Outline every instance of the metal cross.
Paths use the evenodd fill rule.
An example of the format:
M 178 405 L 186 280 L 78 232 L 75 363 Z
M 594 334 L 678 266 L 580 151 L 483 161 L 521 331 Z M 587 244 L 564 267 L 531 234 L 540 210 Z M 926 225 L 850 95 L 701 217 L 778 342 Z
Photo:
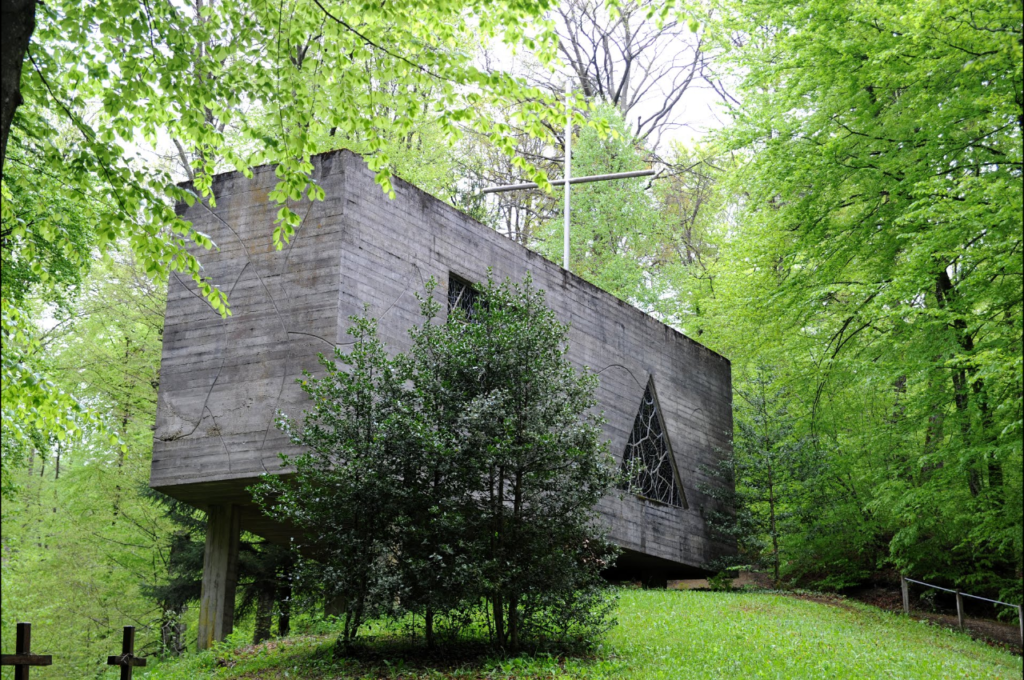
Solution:
M 577 178 L 571 177 L 571 147 L 572 125 L 572 109 L 570 105 L 571 83 L 567 80 L 565 90 L 567 115 L 565 137 L 564 178 L 549 182 L 553 186 L 564 186 L 563 237 L 563 268 L 568 271 L 570 267 L 569 255 L 570 251 L 570 185 L 575 184 L 656 175 L 655 170 L 649 170 L 586 176 Z M 482 193 L 486 194 L 518 190 L 539 188 L 536 183 L 522 183 L 524 184 L 508 185 L 485 188 Z
M 16 628 L 16 654 L 0 654 L 0 666 L 14 666 L 14 680 L 28 680 L 30 667 L 35 666 L 52 666 L 52 655 L 39 655 L 31 653 L 31 624 L 18 622 Z
M 120 680 L 131 680 L 134 667 L 142 667 L 146 666 L 146 659 L 134 656 L 134 646 L 135 628 L 132 626 L 124 626 L 123 633 L 122 653 L 119 655 L 108 656 L 107 665 L 120 666 Z

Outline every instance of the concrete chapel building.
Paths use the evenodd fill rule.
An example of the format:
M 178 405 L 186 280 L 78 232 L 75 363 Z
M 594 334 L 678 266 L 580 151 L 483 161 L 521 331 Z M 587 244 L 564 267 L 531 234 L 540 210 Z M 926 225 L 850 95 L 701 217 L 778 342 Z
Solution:
M 231 631 L 239 532 L 243 529 L 273 541 L 288 542 L 291 529 L 264 518 L 246 490 L 262 473 L 282 473 L 278 453 L 297 450 L 273 424 L 278 409 L 298 418 L 310 402 L 295 381 L 304 369 L 317 372 L 317 355 L 348 341 L 349 318 L 369 304 L 382 340 L 395 351 L 409 348 L 408 329 L 421 321 L 415 295 L 432 275 L 439 283 L 434 295 L 450 306 L 461 304 L 491 267 L 495 278 L 521 280 L 528 271 L 559 319 L 570 324 L 569 360 L 599 373 L 598 402 L 607 419 L 604 432 L 616 461 L 632 471 L 633 492 L 620 490 L 606 496 L 597 507 L 613 540 L 624 550 L 608 577 L 657 581 L 703 575 L 702 565 L 735 549 L 711 536 L 703 516 L 718 503 L 700 492 L 699 483 L 716 484 L 700 470 L 729 448 L 732 428 L 730 363 L 725 358 L 398 178 L 393 200 L 383 195 L 362 158 L 341 150 L 314 157 L 314 179 L 325 189 L 326 201 L 293 205 L 304 221 L 284 251 L 274 251 L 271 234 L 277 209 L 267 196 L 276 182 L 272 167 L 257 168 L 251 181 L 235 171 L 215 177 L 216 208 L 179 206 L 179 212 L 215 241 L 220 250 L 199 253 L 206 274 L 228 293 L 233 315 L 223 320 L 196 291 L 192 282 L 173 273 L 169 281 L 150 486 L 209 513 L 199 631 L 201 649 Z

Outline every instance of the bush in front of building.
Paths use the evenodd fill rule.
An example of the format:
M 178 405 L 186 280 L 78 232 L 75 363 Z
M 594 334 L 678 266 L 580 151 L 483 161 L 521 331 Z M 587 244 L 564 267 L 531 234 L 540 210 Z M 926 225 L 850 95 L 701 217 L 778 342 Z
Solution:
M 428 647 L 436 646 L 439 636 L 454 640 L 474 621 L 485 620 L 489 642 L 508 652 L 549 643 L 589 644 L 611 625 L 613 600 L 599 573 L 616 555 L 598 523 L 594 505 L 616 481 L 616 472 L 601 437 L 600 416 L 594 413 L 596 376 L 574 368 L 566 358 L 568 327 L 558 322 L 529 277 L 521 283 L 488 281 L 476 288 L 471 301 L 457 301 L 443 319 L 431 280 L 421 300 L 422 323 L 410 330 L 411 351 L 391 356 L 370 317 L 353 317 L 350 345 L 321 360 L 323 377 L 306 376 L 301 384 L 313 402 L 299 423 L 281 415 L 278 425 L 307 452 L 282 459 L 296 471 L 289 476 L 266 475 L 253 491 L 267 515 L 296 527 L 304 556 L 299 578 L 321 590 L 323 597 L 345 619 L 340 641 L 346 648 L 356 640 L 360 626 L 370 618 L 416 616 Z

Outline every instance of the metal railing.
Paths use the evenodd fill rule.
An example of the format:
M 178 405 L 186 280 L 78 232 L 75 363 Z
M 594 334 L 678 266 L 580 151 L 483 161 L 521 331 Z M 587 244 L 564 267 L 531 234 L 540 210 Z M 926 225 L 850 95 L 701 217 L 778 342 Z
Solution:
M 909 583 L 915 583 L 930 588 L 955 594 L 958 623 L 960 630 L 964 630 L 964 617 L 963 596 L 999 605 L 1011 607 L 1017 610 L 1020 629 L 1021 643 L 1024 647 L 1024 608 L 1020 605 L 1005 602 L 965 593 L 957 589 L 951 589 L 908 578 L 901 575 L 901 588 L 904 613 L 910 615 L 910 602 Z

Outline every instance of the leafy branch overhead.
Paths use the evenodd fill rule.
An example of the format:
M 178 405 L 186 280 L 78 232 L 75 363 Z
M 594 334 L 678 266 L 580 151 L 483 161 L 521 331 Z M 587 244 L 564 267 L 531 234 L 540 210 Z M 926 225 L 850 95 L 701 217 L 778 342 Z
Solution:
M 215 309 L 229 314 L 225 294 L 204 278 L 190 245 L 215 246 L 173 212 L 173 201 L 204 201 L 213 209 L 212 175 L 230 168 L 250 175 L 253 165 L 272 164 L 279 179 L 269 198 L 282 205 L 272 237 L 276 248 L 285 246 L 302 220 L 292 207 L 295 200 L 324 198 L 311 176 L 310 154 L 318 150 L 323 138 L 337 133 L 362 140 L 381 188 L 391 194 L 390 160 L 381 139 L 406 134 L 426 123 L 436 124 L 450 142 L 467 127 L 490 137 L 498 148 L 509 148 L 509 128 L 488 118 L 485 103 L 523 101 L 515 117 L 524 129 L 545 135 L 544 120 L 559 113 L 545 94 L 508 75 L 476 67 L 473 52 L 462 48 L 468 32 L 526 47 L 548 62 L 554 54 L 552 33 L 537 21 L 547 3 L 473 1 L 414 3 L 293 2 L 272 6 L 229 0 L 191 8 L 162 3 L 113 2 L 37 4 L 34 15 L 35 30 L 26 51 L 20 95 L 23 99 L 10 129 L 12 147 L 22 149 L 34 167 L 61 177 L 63 190 L 94 196 L 105 207 L 99 218 L 99 247 L 127 238 L 146 270 L 157 275 L 170 269 L 189 274 Z M 169 137 L 184 151 L 190 166 L 190 186 L 176 186 L 168 169 L 148 162 L 133 149 L 141 137 L 154 146 Z M 539 181 L 546 181 L 537 171 L 527 168 Z
M 65 431 L 83 411 L 72 396 L 46 386 L 43 374 L 30 368 L 33 341 L 18 317 L 12 277 L 16 269 L 48 289 L 72 289 L 75 282 L 63 275 L 68 267 L 84 273 L 95 255 L 108 256 L 115 245 L 127 247 L 145 274 L 158 279 L 176 271 L 191 279 L 202 297 L 222 316 L 231 314 L 225 290 L 204 274 L 199 253 L 218 245 L 175 212 L 176 202 L 216 209 L 212 175 L 232 168 L 251 178 L 253 165 L 272 164 L 279 180 L 267 197 L 281 206 L 266 238 L 282 249 L 302 224 L 294 202 L 326 197 L 313 178 L 310 155 L 333 143 L 356 145 L 365 153 L 383 191 L 391 193 L 391 160 L 384 140 L 429 127 L 448 145 L 468 127 L 492 140 L 496 148 L 511 152 L 509 125 L 487 118 L 488 103 L 525 101 L 515 114 L 521 129 L 545 135 L 544 119 L 560 114 L 545 95 L 506 74 L 479 69 L 465 37 L 475 35 L 526 47 L 547 61 L 554 53 L 551 31 L 537 20 L 547 7 L 546 2 L 459 0 L 455 1 L 364 3 L 295 1 L 270 5 L 232 0 L 191 5 L 157 2 L 25 2 L 3 2 L 3 216 L 5 425 L 30 422 Z M 171 140 L 188 168 L 189 183 L 176 185 L 172 166 L 140 151 L 142 146 L 160 147 Z M 523 168 L 543 184 L 547 179 L 527 164 Z

